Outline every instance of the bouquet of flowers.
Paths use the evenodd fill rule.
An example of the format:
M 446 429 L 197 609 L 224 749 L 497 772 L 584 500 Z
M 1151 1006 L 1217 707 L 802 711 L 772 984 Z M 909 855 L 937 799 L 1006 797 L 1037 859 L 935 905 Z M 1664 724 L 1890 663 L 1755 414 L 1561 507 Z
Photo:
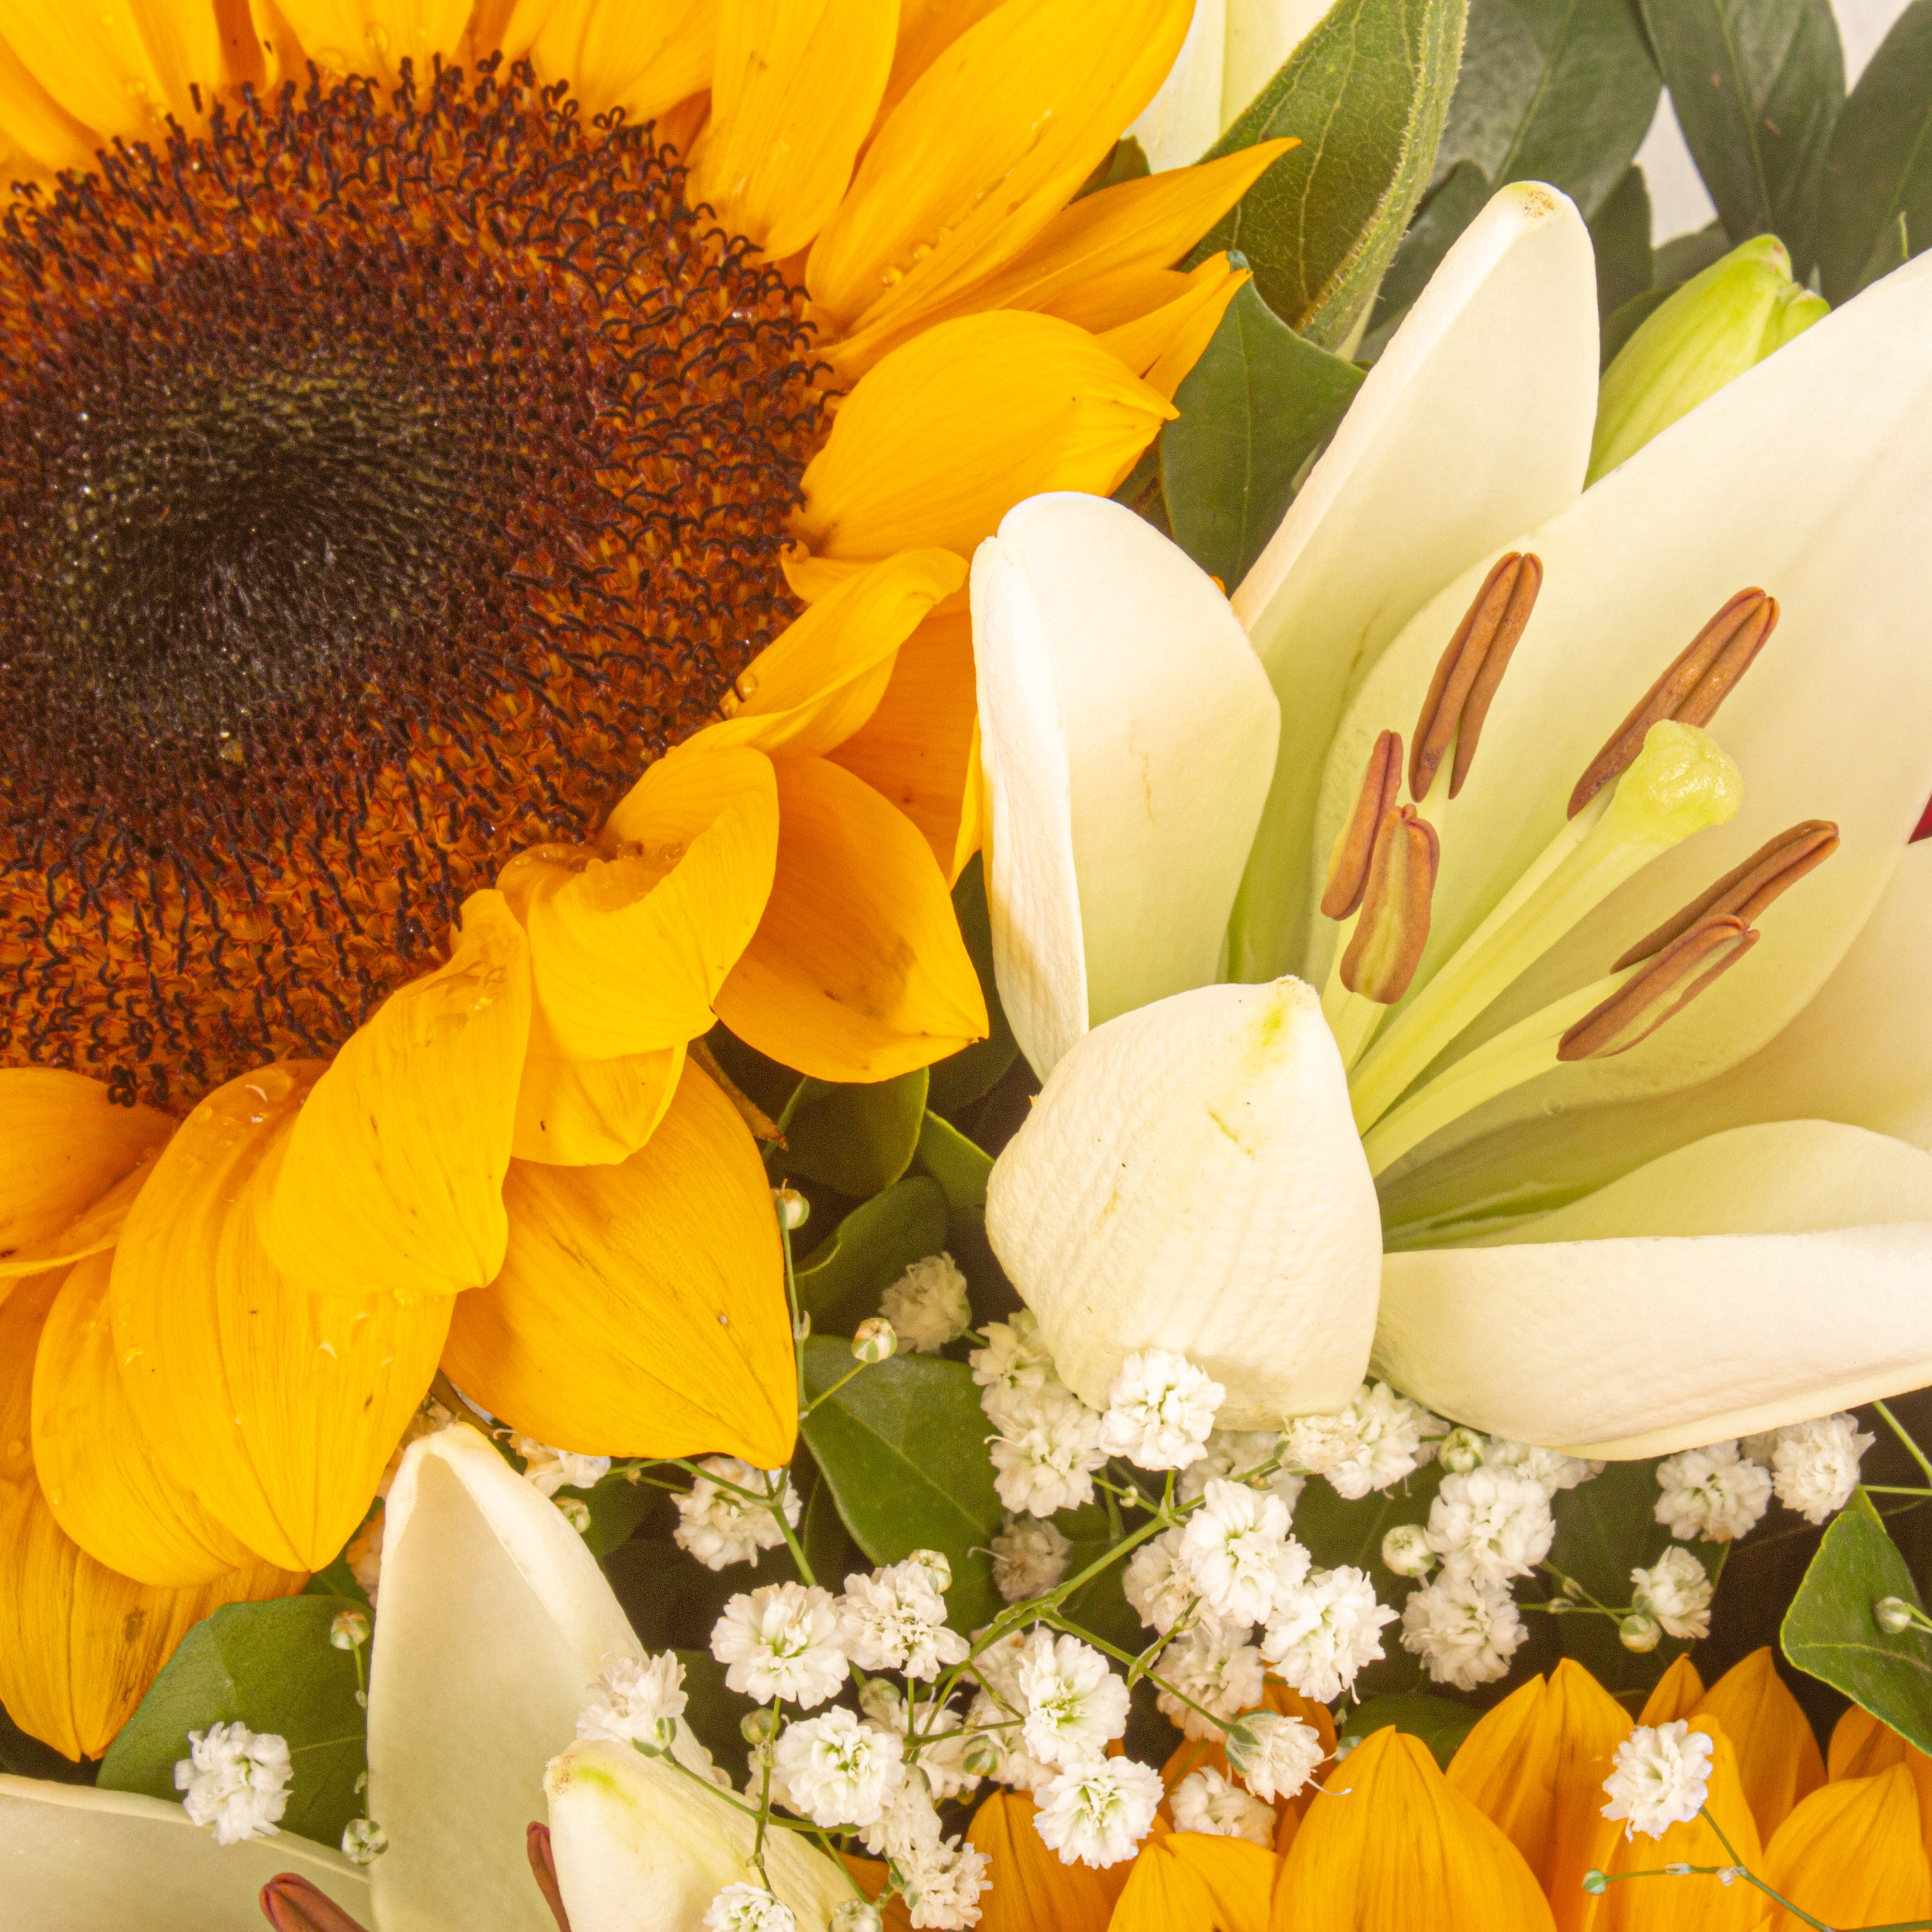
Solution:
M 91 19 L 0 4 L 0 1867 L 21 1932 L 876 1932 L 1932 1928 L 1932 1034 L 1916 979 L 1932 940 L 1932 674 L 1921 580 L 1932 542 L 1932 0 L 102 0 Z

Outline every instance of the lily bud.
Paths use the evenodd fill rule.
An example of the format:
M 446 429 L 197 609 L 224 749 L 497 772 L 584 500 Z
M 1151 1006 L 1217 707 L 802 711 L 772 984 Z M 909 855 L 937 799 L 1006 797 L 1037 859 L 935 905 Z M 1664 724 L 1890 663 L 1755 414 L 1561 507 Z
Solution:
M 1790 256 L 1777 238 L 1765 235 L 1745 242 L 1682 286 L 1642 322 L 1612 362 L 1602 381 L 1588 476 L 1591 482 L 1614 469 L 1670 424 L 1824 316 L 1829 304 L 1792 280 Z

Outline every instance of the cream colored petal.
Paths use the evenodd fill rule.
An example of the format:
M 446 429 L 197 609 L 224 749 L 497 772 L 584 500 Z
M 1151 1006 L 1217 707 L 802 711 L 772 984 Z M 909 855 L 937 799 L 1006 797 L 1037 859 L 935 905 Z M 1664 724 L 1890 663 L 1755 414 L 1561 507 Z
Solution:
M 544 1778 L 554 1851 L 562 1898 L 574 1932 L 684 1932 L 699 1926 L 712 1900 L 725 1885 L 758 1882 L 749 1860 L 754 1822 L 692 1778 L 627 1749 L 598 1742 L 575 1744 L 550 1763 Z M 797 1833 L 780 1829 L 769 1834 L 765 1849 L 766 1873 L 777 1896 L 794 1913 L 800 1932 L 823 1932 L 836 1905 L 854 1895 L 850 1883 L 832 1861 Z
M 1196 161 L 1222 131 L 1222 109 L 1227 23 L 1227 0 L 1198 0 L 1180 53 L 1159 91 L 1126 131 L 1138 142 L 1155 172 L 1186 166 Z
M 1311 928 L 1312 829 L 1322 770 L 1347 698 L 1409 620 L 1445 583 L 1513 535 L 1567 508 L 1580 490 L 1594 416 L 1598 341 L 1593 258 L 1586 229 L 1571 202 L 1552 189 L 1521 184 L 1499 193 L 1452 248 L 1366 380 L 1328 448 L 1233 600 L 1280 698 L 1284 726 L 1275 782 L 1232 924 L 1232 970 L 1247 980 L 1324 967 L 1329 938 Z
M 1684 1147 L 1490 1246 L 1393 1254 L 1385 1259 L 1375 1358 L 1378 1371 L 1437 1412 L 1496 1436 L 1618 1458 L 1654 1455 L 1794 1422 L 1932 1382 L 1932 1155 L 1858 1128 L 1809 1120 L 1744 1127 Z
M 310 1881 L 364 1924 L 371 1919 L 368 1876 L 337 1853 L 288 1833 L 219 1847 L 209 1830 L 190 1825 L 179 1804 L 130 1794 L 0 1774 L 0 1886 L 7 1924 L 20 1932 L 260 1932 L 263 1923 L 256 1898 L 262 1885 L 278 1874 L 291 1871 Z
M 1922 347 L 1932 323 L 1932 261 L 1917 262 L 1866 292 L 1675 423 L 1556 521 L 1516 541 L 1544 563 L 1542 597 L 1494 704 L 1467 788 L 1444 816 L 1434 930 L 1422 975 L 1498 898 L 1561 826 L 1570 788 L 1590 758 L 1665 666 L 1730 594 L 1759 584 L 1780 600 L 1779 627 L 1711 729 L 1744 774 L 1744 804 L 1734 820 L 1685 842 L 1608 900 L 1465 1036 L 1472 1042 L 1600 974 L 1618 953 L 1780 830 L 1806 818 L 1836 820 L 1843 843 L 1829 862 L 1764 916 L 1764 942 L 1714 990 L 1630 1053 L 1570 1066 L 1518 1091 L 1502 1118 L 1682 1087 L 1719 1074 L 1772 1039 L 1819 988 L 1874 910 L 1932 788 L 1932 654 L 1923 647 L 1920 558 L 1932 551 L 1932 369 Z M 1353 747 L 1381 723 L 1405 722 L 1484 565 L 1481 560 L 1391 647 L 1339 733 L 1317 832 L 1338 820 Z
M 544 1816 L 543 1767 L 574 1738 L 575 1716 L 605 1660 L 641 1654 L 626 1619 L 584 1541 L 550 1502 L 519 1476 L 476 1430 L 461 1425 L 418 1441 L 407 1452 L 387 1500 L 380 1605 L 371 1660 L 369 1744 L 370 1813 L 387 1830 L 391 1848 L 370 1870 L 374 1901 L 381 1932 L 555 1932 L 526 1863 L 526 1827 Z
M 1104 1407 L 1108 1384 L 1128 1352 L 1154 1346 L 1187 1354 L 1228 1389 L 1222 1426 L 1274 1426 L 1284 1414 L 1338 1408 L 1360 1383 L 1374 1321 L 1381 1240 L 1372 1186 L 1352 1124 L 1341 1060 L 1312 988 L 1288 979 L 1267 987 L 1214 986 L 1178 994 L 1094 1029 L 1063 1058 L 989 1178 L 987 1231 L 1005 1270 L 1037 1316 L 1062 1376 L 1088 1402 Z
M 1236 119 L 1330 8 L 1334 0 L 1223 0 L 1226 13 L 1222 122 L 1224 129 Z
M 994 824 L 988 895 L 1002 1000 L 1029 1061 L 1044 1076 L 1087 1027 L 1216 978 L 1224 928 L 1274 768 L 1280 711 L 1265 676 L 1220 590 L 1174 546 L 1130 510 L 1103 499 L 1066 493 L 1034 497 L 1011 511 L 974 560 L 973 596 L 982 739 Z

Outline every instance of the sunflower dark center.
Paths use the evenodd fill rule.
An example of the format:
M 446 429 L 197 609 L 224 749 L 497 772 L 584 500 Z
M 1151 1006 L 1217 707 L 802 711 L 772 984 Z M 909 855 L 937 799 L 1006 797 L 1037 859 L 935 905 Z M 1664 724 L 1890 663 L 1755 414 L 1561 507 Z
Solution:
M 703 718 L 793 612 L 777 560 L 804 464 L 824 432 L 796 292 L 683 202 L 682 172 L 643 129 L 583 127 L 567 101 L 515 73 L 440 76 L 425 100 L 352 82 L 218 114 L 205 136 L 104 158 L 100 172 L 13 209 L 0 261 L 0 1064 L 66 1064 L 167 1105 L 280 1053 L 331 1052 L 393 987 L 430 962 L 460 903 L 526 843 L 584 838 L 650 758 Z

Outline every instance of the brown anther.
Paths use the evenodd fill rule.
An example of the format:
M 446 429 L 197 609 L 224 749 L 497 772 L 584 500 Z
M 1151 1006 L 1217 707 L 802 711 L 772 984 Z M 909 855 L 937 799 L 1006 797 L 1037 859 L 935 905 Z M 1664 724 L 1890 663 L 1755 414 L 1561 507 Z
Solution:
M 1486 713 L 1536 602 L 1544 574 L 1539 559 L 1532 554 L 1510 553 L 1494 565 L 1438 663 L 1418 722 L 1409 766 L 1410 794 L 1418 802 L 1425 797 L 1453 739 L 1456 746 L 1448 794 L 1452 799 L 1460 793 L 1472 762 Z
M 1384 1005 L 1398 1001 L 1408 988 L 1426 943 L 1440 849 L 1436 829 L 1408 806 L 1386 813 L 1377 832 L 1360 916 L 1342 961 L 1340 978 L 1346 988 Z
M 532 1821 L 526 1828 L 526 1853 L 532 1873 L 560 1932 L 572 1932 L 563 1901 L 556 1873 L 550 1828 L 541 1822 Z
M 1729 914 L 1708 920 L 1676 938 L 1645 969 L 1563 1034 L 1556 1054 L 1559 1063 L 1612 1056 L 1629 1050 L 1650 1036 L 1745 956 L 1760 936 L 1742 919 Z
M 1325 888 L 1319 907 L 1324 916 L 1339 920 L 1347 917 L 1360 906 L 1368 884 L 1371 860 L 1378 829 L 1388 813 L 1395 808 L 1402 770 L 1402 740 L 1399 734 L 1385 730 L 1379 734 L 1371 752 L 1355 807 L 1331 850 Z
M 277 1932 L 365 1932 L 361 1924 L 310 1882 L 295 1874 L 284 1873 L 268 1881 L 258 1895 L 261 1911 Z
M 1773 838 L 1741 865 L 1717 880 L 1706 892 L 1625 952 L 1616 962 L 1612 970 L 1621 970 L 1654 955 L 1685 931 L 1708 917 L 1733 914 L 1749 926 L 1776 899 L 1835 851 L 1840 842 L 1838 826 L 1831 821 L 1803 820 Z
M 1669 667 L 1588 766 L 1572 793 L 1567 814 L 1573 818 L 1588 800 L 1635 760 L 1652 725 L 1666 718 L 1700 728 L 1708 724 L 1742 678 L 1776 626 L 1780 613 L 1775 598 L 1754 587 L 1738 592 L 1724 604 Z

